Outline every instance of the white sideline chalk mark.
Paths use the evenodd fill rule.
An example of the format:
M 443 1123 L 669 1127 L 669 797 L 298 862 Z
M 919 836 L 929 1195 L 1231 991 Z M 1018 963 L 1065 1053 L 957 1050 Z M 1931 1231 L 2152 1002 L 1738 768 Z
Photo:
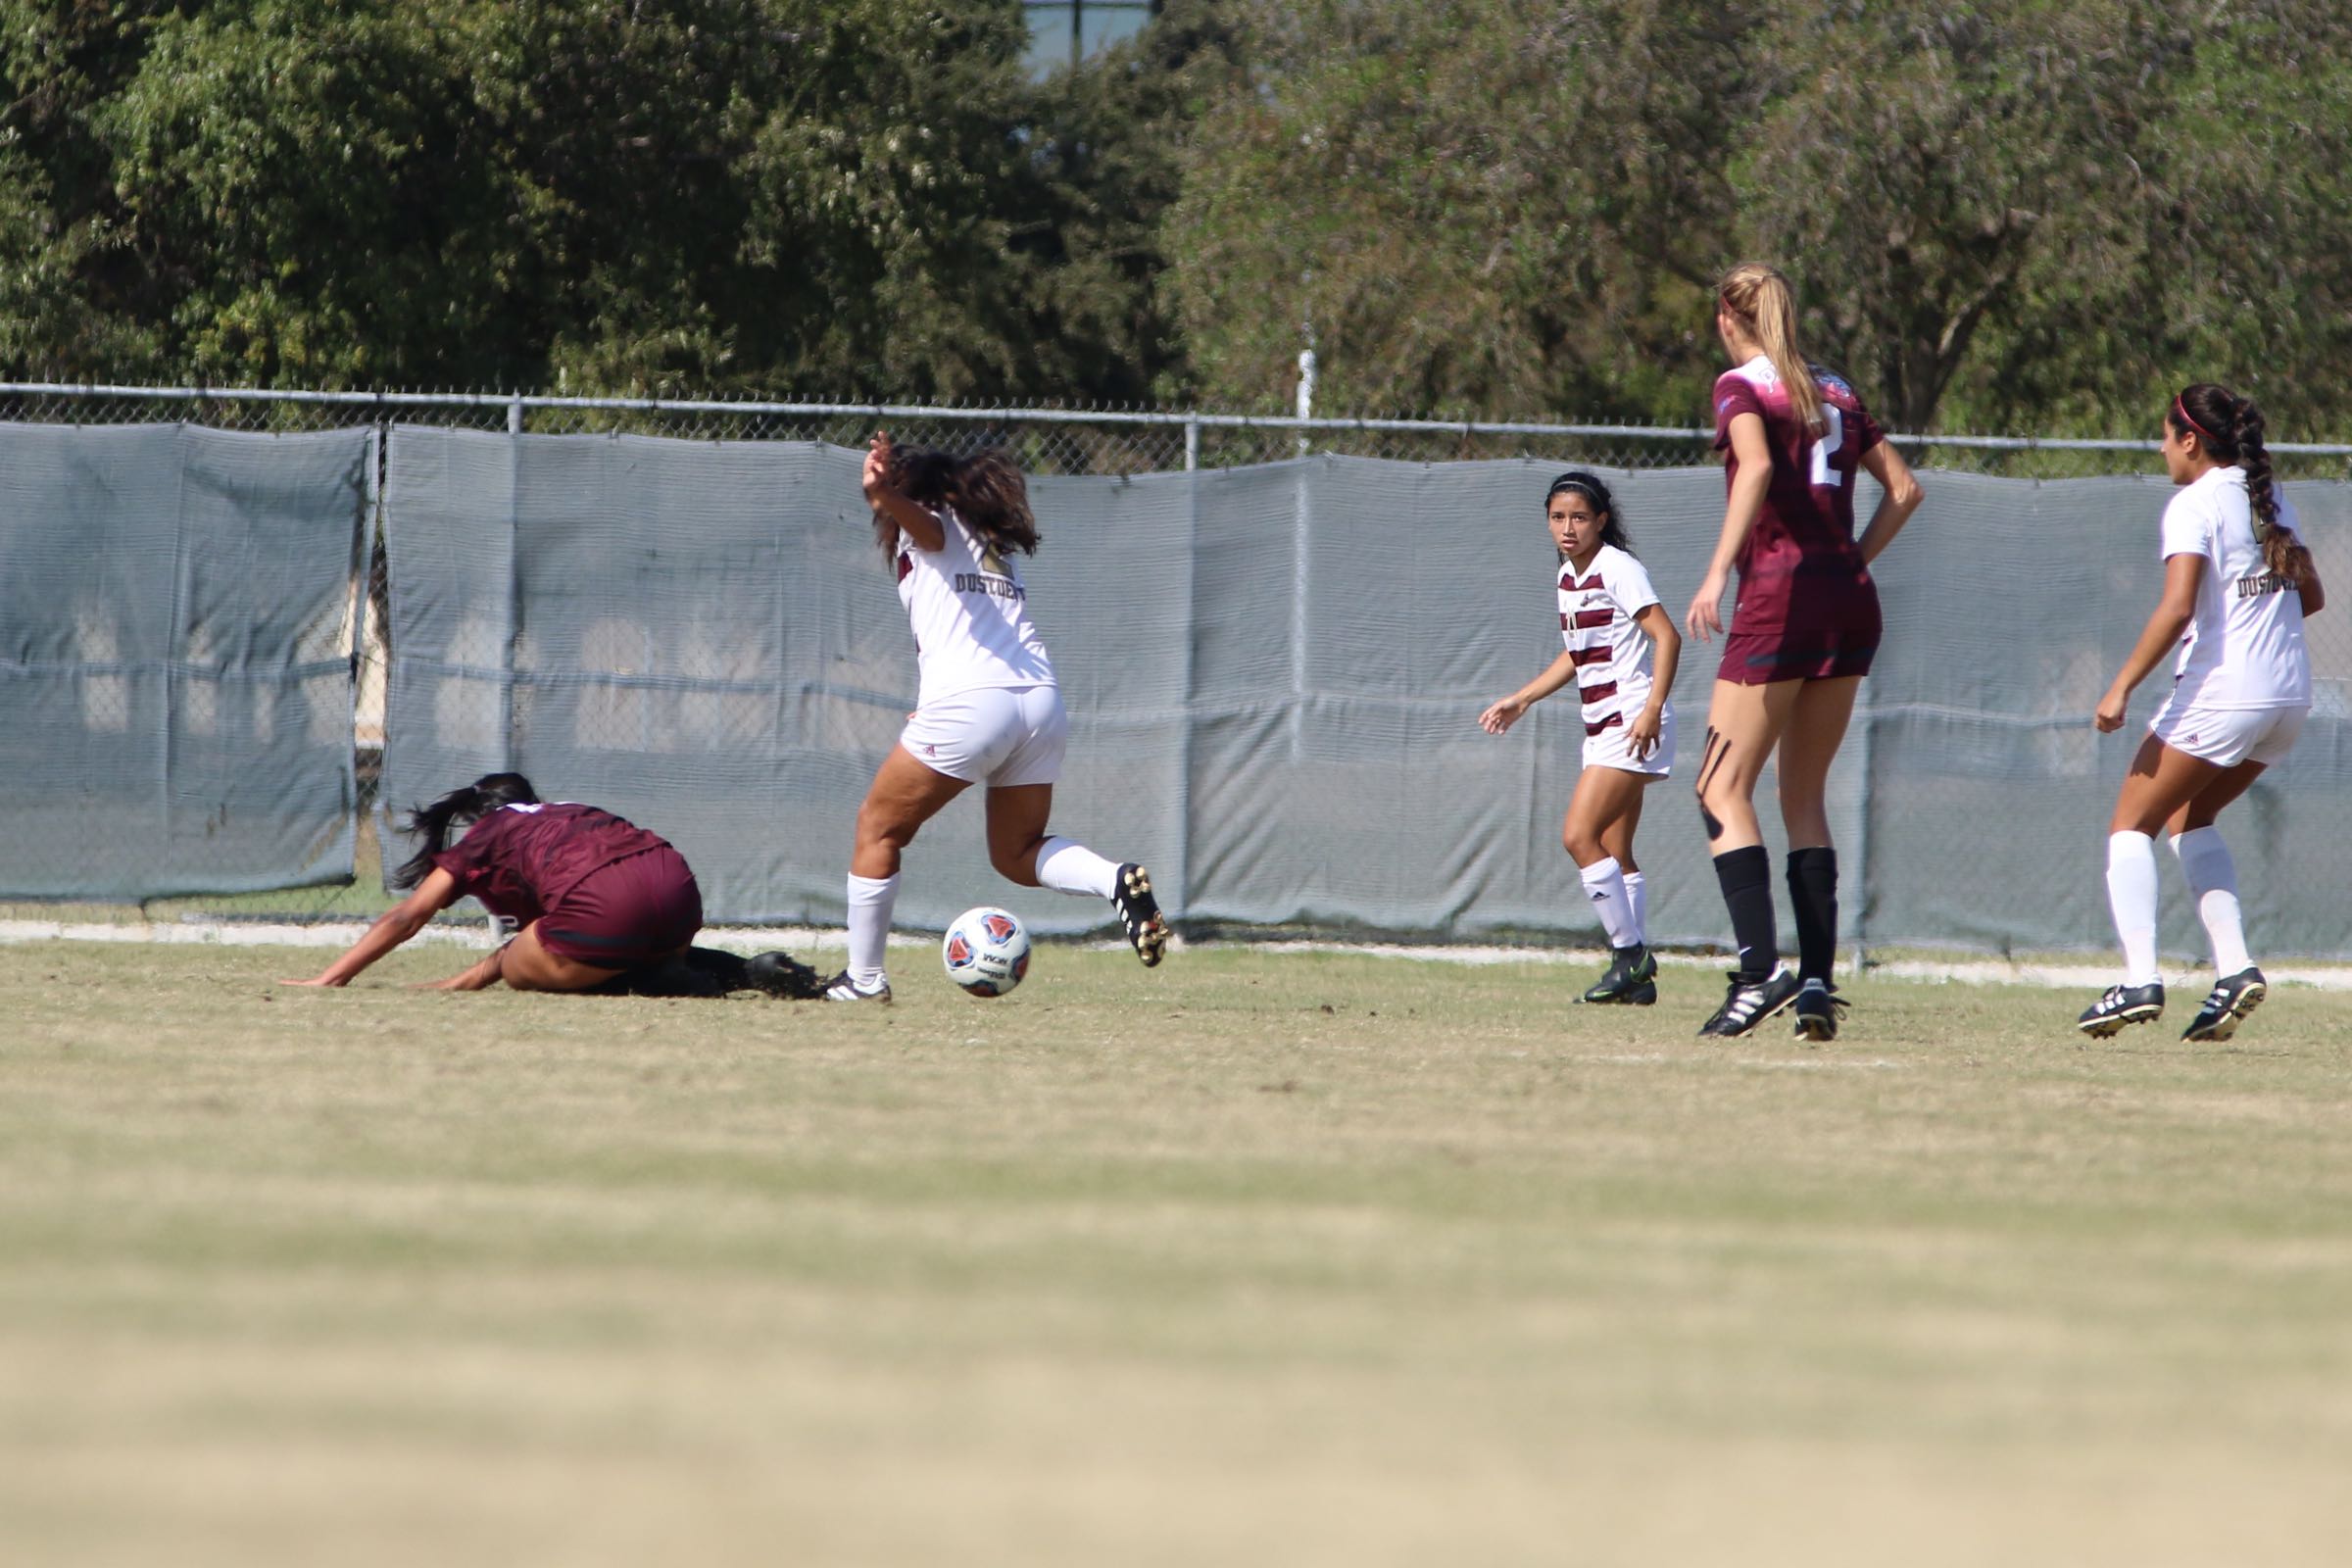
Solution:
M 1884 1059 L 1852 1060 L 1779 1060 L 1760 1058 L 1738 1058 L 1735 1064 L 1743 1067 L 1763 1071 L 1905 1070 L 1905 1064 Z

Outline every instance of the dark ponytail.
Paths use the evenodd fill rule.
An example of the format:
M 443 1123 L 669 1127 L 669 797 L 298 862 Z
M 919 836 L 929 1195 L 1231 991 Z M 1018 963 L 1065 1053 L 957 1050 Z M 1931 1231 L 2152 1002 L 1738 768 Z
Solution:
M 1601 531 L 1601 543 L 1632 554 L 1630 540 L 1608 486 L 1596 475 L 1587 470 L 1571 470 L 1560 475 L 1551 482 L 1545 497 L 1546 513 L 1552 498 L 1564 491 L 1581 493 L 1605 519 Z
M 962 459 L 936 449 L 892 448 L 890 461 L 892 485 L 904 496 L 926 509 L 952 508 L 965 523 L 996 549 L 1033 555 L 1040 541 L 1021 471 L 1001 450 L 988 449 Z M 884 514 L 876 513 L 875 536 L 886 558 L 896 556 L 898 528 Z
M 2266 449 L 2266 418 L 2256 403 L 2216 384 L 2198 383 L 2180 391 L 2167 419 L 2177 431 L 2195 431 L 2214 460 L 2242 468 L 2256 537 L 2268 569 L 2291 587 L 2299 587 L 2310 567 L 2311 556 L 2291 530 L 2280 526 L 2273 466 Z
M 533 804 L 540 800 L 528 779 L 517 772 L 484 774 L 469 785 L 453 790 L 428 805 L 412 809 L 403 825 L 404 832 L 420 836 L 419 850 L 390 875 L 388 885 L 398 892 L 413 888 L 432 870 L 434 857 L 446 850 L 452 827 L 463 827 L 507 805 Z
M 1021 470 L 1000 450 L 988 449 L 961 460 L 956 466 L 953 486 L 953 503 L 959 516 L 999 547 L 1033 556 L 1040 540 Z

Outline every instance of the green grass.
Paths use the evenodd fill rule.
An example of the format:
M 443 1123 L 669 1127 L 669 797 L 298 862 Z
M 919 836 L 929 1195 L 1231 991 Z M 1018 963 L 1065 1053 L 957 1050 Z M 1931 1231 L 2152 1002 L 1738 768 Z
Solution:
M 2352 998 L 2282 988 L 2232 1047 L 2185 1048 L 2165 1025 L 2091 1046 L 2071 1030 L 2074 995 L 1862 981 L 1844 1041 L 1693 1041 L 1718 989 L 1674 969 L 1656 1010 L 1577 1009 L 1570 970 L 1218 952 L 1183 955 L 1148 976 L 1121 955 L 1050 948 L 1017 997 L 973 1004 L 906 953 L 896 1008 L 428 995 L 397 986 L 458 967 L 449 950 L 401 956 L 346 994 L 279 991 L 271 976 L 316 971 L 318 952 L 53 945 L 0 949 L 0 1562 L 1144 1564 L 2341 1562 L 2351 1537 Z

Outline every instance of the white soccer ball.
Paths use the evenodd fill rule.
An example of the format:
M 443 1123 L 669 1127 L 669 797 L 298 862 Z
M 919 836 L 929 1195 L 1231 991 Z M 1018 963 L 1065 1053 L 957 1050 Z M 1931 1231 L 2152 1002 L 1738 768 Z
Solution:
M 1020 983 L 1028 969 L 1032 949 L 1030 937 L 1020 920 L 1008 911 L 996 906 L 979 906 L 966 911 L 950 924 L 943 941 L 942 957 L 948 976 L 974 997 L 996 997 L 1007 993 Z

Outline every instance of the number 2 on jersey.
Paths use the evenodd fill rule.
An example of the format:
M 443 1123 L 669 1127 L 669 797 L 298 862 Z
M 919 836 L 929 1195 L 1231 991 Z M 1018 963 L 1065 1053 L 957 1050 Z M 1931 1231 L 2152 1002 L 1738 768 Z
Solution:
M 1811 455 L 1811 482 L 1814 487 L 1837 488 L 1844 483 L 1849 474 L 1835 467 L 1832 460 L 1842 448 L 1842 412 L 1837 406 L 1825 404 L 1822 411 L 1826 423 L 1824 435 L 1813 444 Z

